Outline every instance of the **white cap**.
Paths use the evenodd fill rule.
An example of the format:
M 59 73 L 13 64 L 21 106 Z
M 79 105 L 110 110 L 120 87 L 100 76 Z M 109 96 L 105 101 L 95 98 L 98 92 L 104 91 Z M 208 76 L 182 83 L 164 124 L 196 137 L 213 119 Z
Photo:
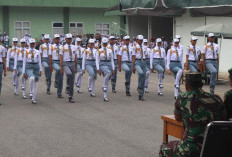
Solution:
M 180 35 L 176 35 L 176 38 L 179 39 L 182 37 Z
M 124 37 L 124 40 L 130 40 L 130 35 L 129 37 L 128 35 Z
M 20 41 L 20 43 L 26 42 L 25 38 L 22 38 Z
M 45 34 L 44 37 L 44 39 L 49 39 L 49 35 L 47 34 Z
M 72 34 L 70 33 L 69 33 L 65 35 L 65 38 L 67 39 L 70 38 L 68 39 L 72 38 Z
M 192 36 L 191 38 L 191 42 L 192 41 L 198 40 L 198 38 L 194 36 Z
M 108 43 L 108 39 L 106 38 L 102 38 L 102 43 L 104 44 Z
M 143 40 L 143 35 L 138 35 L 137 38 L 139 40 Z
M 30 39 L 29 40 L 30 45 L 31 43 L 35 43 L 35 39 L 34 38 L 32 38 Z
M 95 43 L 95 40 L 93 39 L 89 39 L 88 43 L 93 44 Z
M 110 36 L 109 39 L 115 39 L 115 36 Z
M 77 38 L 76 39 L 77 42 L 81 42 L 81 40 L 79 37 Z
M 143 39 L 143 43 L 147 43 L 149 41 L 147 39 Z
M 174 43 L 178 43 L 177 42 L 179 43 L 179 39 L 178 40 L 177 38 L 173 40 Z
M 60 38 L 60 35 L 59 34 L 55 34 L 54 37 L 55 38 Z
M 214 33 L 210 33 L 209 32 L 208 37 L 214 37 L 215 36 Z
M 162 42 L 162 39 L 161 38 L 157 38 L 156 41 L 158 43 Z
M 12 41 L 14 42 L 18 42 L 18 39 L 17 38 L 13 38 Z

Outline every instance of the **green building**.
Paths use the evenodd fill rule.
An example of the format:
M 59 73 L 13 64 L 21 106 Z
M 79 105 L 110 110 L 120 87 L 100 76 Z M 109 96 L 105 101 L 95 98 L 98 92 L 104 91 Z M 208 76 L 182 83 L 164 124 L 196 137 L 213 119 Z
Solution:
M 110 34 L 114 33 L 119 34 L 124 34 L 123 30 L 119 28 L 126 29 L 126 17 L 121 14 L 110 13 L 106 13 L 107 9 L 118 5 L 120 0 L 35 0 L 0 0 L 0 33 L 7 32 L 10 38 L 16 37 L 20 39 L 25 33 L 29 33 L 32 37 L 36 38 L 40 38 L 42 33 L 46 33 L 52 35 L 57 33 L 62 34 L 70 32 L 74 35 L 79 34 L 89 34 L 91 33 Z

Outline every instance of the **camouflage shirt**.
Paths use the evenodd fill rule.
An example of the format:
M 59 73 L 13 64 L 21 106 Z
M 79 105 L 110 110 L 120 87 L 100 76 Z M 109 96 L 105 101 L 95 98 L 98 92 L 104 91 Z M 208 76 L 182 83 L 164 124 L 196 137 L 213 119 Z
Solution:
M 226 109 L 227 115 L 227 119 L 230 119 L 232 116 L 232 89 L 230 90 L 225 93 L 224 100 L 224 104 Z
M 184 121 L 185 131 L 183 137 L 183 141 L 181 141 L 179 146 L 177 147 L 176 152 L 176 156 L 191 156 L 192 153 L 199 153 L 201 149 L 206 128 L 208 123 L 212 121 L 223 120 L 224 120 L 226 115 L 224 105 L 220 97 L 209 93 L 204 92 L 201 88 L 196 90 L 192 90 L 188 92 L 184 93 L 180 95 L 179 96 L 175 104 L 175 112 L 180 114 L 182 115 L 183 123 Z

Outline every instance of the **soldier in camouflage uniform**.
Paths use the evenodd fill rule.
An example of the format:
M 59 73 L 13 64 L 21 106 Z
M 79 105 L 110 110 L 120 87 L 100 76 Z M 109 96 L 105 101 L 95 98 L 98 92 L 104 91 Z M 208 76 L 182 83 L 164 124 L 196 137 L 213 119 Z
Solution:
M 222 101 L 219 96 L 213 95 L 202 90 L 202 82 L 201 73 L 193 72 L 195 73 L 186 73 L 186 92 L 179 95 L 175 104 L 175 108 L 174 112 L 175 116 L 175 119 L 179 121 L 183 120 L 185 129 L 182 141 L 172 141 L 168 143 L 161 144 L 160 154 L 159 152 L 160 157 L 199 157 L 207 124 L 212 121 L 221 120 L 225 120 L 226 116 L 225 109 Z
M 226 109 L 227 115 L 227 119 L 228 119 L 232 118 L 232 89 L 230 90 L 225 93 L 224 100 L 224 104 Z M 232 68 L 228 70 L 229 74 L 231 88 L 232 86 Z

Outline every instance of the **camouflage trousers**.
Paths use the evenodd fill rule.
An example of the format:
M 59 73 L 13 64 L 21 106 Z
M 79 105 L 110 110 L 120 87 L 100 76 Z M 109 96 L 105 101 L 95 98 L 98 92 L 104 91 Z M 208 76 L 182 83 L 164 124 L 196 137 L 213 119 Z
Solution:
M 200 153 L 199 152 L 201 151 L 197 150 L 197 149 L 196 145 L 192 143 L 190 144 L 185 143 L 187 142 L 179 141 L 172 141 L 165 144 L 162 144 L 160 148 L 159 157 L 199 157 Z

